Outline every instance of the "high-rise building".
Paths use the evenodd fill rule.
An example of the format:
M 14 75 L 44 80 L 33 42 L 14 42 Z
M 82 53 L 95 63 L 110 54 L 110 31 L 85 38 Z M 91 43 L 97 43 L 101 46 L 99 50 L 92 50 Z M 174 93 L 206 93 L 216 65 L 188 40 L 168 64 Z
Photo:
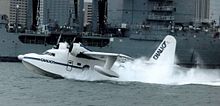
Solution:
M 39 0 L 39 5 L 40 3 L 39 8 L 40 6 L 39 15 L 38 25 L 45 25 L 52 22 L 56 22 L 57 24 L 61 26 L 66 25 L 69 23 L 69 17 L 71 17 L 71 12 L 74 10 L 73 5 L 75 4 L 71 4 L 75 2 L 69 2 L 73 0 Z
M 195 4 L 196 6 L 196 0 L 175 0 L 174 9 L 175 7 L 174 17 L 175 15 L 175 22 L 180 23 L 185 23 L 194 22 L 195 20 L 195 18 L 196 14 L 195 16 L 196 9 Z
M 50 23 L 54 23 L 59 25 L 60 26 L 72 26 L 72 25 L 77 27 L 79 31 L 82 31 L 83 29 L 83 19 L 84 21 L 83 14 L 83 10 L 84 4 L 83 6 L 84 0 L 39 0 L 39 6 L 38 15 L 39 13 L 38 20 L 38 26 L 46 25 Z M 76 25 L 73 25 L 74 24 Z
M 29 0 L 10 0 L 10 9 L 9 22 L 13 24 L 18 23 L 16 24 L 20 24 L 25 27 L 26 27 L 27 23 L 28 3 Z
M 33 9 L 33 0 L 28 0 L 27 3 L 27 8 L 26 6 L 27 10 L 27 14 L 26 19 L 27 17 L 26 22 L 27 20 L 26 25 L 27 29 L 31 29 L 33 24 L 33 17 L 34 19 L 33 14 L 34 14 Z
M 198 22 L 209 22 L 210 16 L 209 11 L 210 13 L 210 0 L 196 0 L 195 3 L 195 12 L 196 10 L 195 15 L 195 21 Z
M 218 0 L 185 0 L 176 0 L 175 3 L 176 12 L 175 13 L 175 21 L 180 22 L 190 22 L 199 23 L 204 22 L 209 23 L 213 21 L 215 21 L 218 25 L 219 23 L 220 14 L 219 10 L 220 10 L 219 4 L 220 6 L 220 1 Z
M 210 21 L 215 21 L 217 25 L 220 25 L 220 1 L 218 0 L 210 0 L 210 5 L 209 18 Z
M 84 26 L 88 25 L 92 23 L 92 3 L 90 2 L 85 2 L 84 5 Z
M 114 26 L 121 27 L 120 23 L 121 24 L 134 25 L 136 24 L 139 25 L 143 23 L 151 24 L 153 22 L 151 21 L 159 20 L 160 17 L 160 21 L 161 22 L 156 24 L 160 24 L 163 22 L 165 22 L 164 19 L 168 19 L 170 18 L 172 20 L 165 20 L 168 21 L 173 21 L 179 23 L 187 23 L 191 22 L 195 23 L 208 22 L 216 22 L 216 24 L 219 24 L 220 16 L 220 1 L 218 0 L 108 0 L 108 24 Z M 161 21 L 162 18 L 163 21 Z
M 139 27 L 139 26 L 144 24 L 158 27 L 159 25 L 163 25 L 166 27 L 170 22 L 171 21 L 175 20 L 174 19 L 173 13 L 175 12 L 174 9 L 174 0 L 108 0 L 108 24 L 114 27 L 121 27 L 126 28 L 126 26 L 135 27 Z
M 219 25 L 220 15 L 220 1 L 218 0 L 190 0 L 190 2 L 185 2 L 185 0 L 177 0 L 176 3 L 176 4 L 180 4 L 176 6 L 178 12 L 176 13 L 181 13 L 182 15 L 180 19 L 184 19 L 182 18 L 185 17 L 193 21 L 197 23 L 205 22 L 210 23 L 210 22 L 214 22 L 218 25 Z M 190 16 L 188 17 L 185 16 Z M 180 12 L 181 11 L 183 12 Z

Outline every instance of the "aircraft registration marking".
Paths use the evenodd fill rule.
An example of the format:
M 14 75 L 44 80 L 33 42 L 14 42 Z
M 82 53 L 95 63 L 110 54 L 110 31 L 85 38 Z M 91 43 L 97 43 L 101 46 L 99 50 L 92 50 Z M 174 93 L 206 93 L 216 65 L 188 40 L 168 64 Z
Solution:
M 156 61 L 160 56 L 161 54 L 167 46 L 166 41 L 164 41 L 160 47 L 156 52 L 156 53 L 153 57 Z

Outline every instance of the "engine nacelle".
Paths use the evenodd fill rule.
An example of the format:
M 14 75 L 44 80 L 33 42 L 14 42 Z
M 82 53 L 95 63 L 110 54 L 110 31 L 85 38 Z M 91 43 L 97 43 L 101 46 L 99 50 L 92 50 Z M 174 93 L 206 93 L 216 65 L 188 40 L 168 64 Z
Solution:
M 67 42 L 64 42 L 60 43 L 56 45 L 52 48 L 57 49 L 63 50 L 61 49 L 67 49 L 69 45 L 68 44 Z
M 82 52 L 90 51 L 86 49 L 79 43 L 72 43 L 74 44 L 70 45 L 69 51 L 72 55 L 76 56 Z
M 62 43 L 59 43 L 59 49 L 67 49 L 68 47 L 68 43 L 66 42 Z

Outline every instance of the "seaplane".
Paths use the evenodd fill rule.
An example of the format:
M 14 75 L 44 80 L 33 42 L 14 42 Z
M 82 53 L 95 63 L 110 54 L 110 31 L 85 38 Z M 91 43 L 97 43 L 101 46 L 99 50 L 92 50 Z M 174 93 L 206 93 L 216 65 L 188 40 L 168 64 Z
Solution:
M 88 49 L 80 43 L 73 43 L 69 44 L 66 42 L 59 42 L 56 46 L 51 49 L 48 50 L 41 54 L 31 53 L 26 54 L 17 56 L 19 60 L 21 60 L 25 67 L 30 70 L 41 75 L 42 75 L 54 78 L 65 78 L 65 74 L 66 75 L 76 74 L 86 70 L 89 71 L 95 71 L 96 73 L 106 77 L 113 78 L 119 78 L 120 76 L 115 71 L 111 69 L 114 64 L 116 60 L 121 59 L 129 61 L 133 61 L 135 59 L 131 57 L 124 54 L 113 53 L 99 52 L 92 51 Z M 161 62 L 166 62 L 165 60 L 175 57 L 176 41 L 174 37 L 170 35 L 167 35 L 153 54 L 147 63 L 150 64 L 156 64 Z M 174 56 L 172 57 L 168 57 L 164 54 L 169 53 L 170 53 Z

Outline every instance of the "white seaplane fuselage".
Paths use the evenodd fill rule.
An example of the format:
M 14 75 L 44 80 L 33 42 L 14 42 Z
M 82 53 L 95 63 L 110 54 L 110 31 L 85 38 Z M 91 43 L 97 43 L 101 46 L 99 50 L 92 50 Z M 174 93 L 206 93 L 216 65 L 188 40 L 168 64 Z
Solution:
M 94 66 L 99 65 L 99 66 L 103 66 L 105 64 L 104 60 L 101 60 L 97 58 L 89 57 L 82 55 L 75 56 L 70 53 L 68 48 L 66 48 L 68 44 L 66 43 L 61 43 L 59 44 L 60 48 L 62 46 L 64 47 L 60 49 L 50 49 L 45 52 L 42 54 L 31 53 L 23 55 L 19 55 L 18 57 L 27 68 L 32 71 L 39 74 L 55 78 L 62 78 L 65 76 L 73 74 L 73 75 L 81 73 L 82 71 L 89 70 L 94 70 Z M 98 61 L 93 61 L 96 60 Z
M 73 76 L 81 74 L 84 72 L 89 72 L 89 73 L 93 78 L 96 75 L 104 77 L 113 78 L 117 78 L 119 77 L 118 73 L 117 73 L 112 70 L 111 69 L 116 60 L 119 59 L 132 60 L 134 59 L 130 57 L 123 54 L 112 53 L 98 52 L 91 51 L 87 49 L 80 43 L 72 43 L 70 46 L 69 44 L 64 42 L 65 43 L 60 43 L 55 47 L 51 49 L 48 50 L 42 54 L 30 53 L 23 55 L 19 55 L 18 57 L 27 68 L 32 71 L 39 74 L 55 78 L 68 78 L 68 76 Z M 168 35 L 164 39 L 151 57 L 148 62 L 151 63 L 165 63 L 169 62 L 166 60 L 174 60 L 175 54 L 176 45 L 176 41 L 174 37 Z M 171 56 L 167 56 L 166 54 L 171 54 Z M 174 61 L 170 61 L 170 63 L 174 63 Z

